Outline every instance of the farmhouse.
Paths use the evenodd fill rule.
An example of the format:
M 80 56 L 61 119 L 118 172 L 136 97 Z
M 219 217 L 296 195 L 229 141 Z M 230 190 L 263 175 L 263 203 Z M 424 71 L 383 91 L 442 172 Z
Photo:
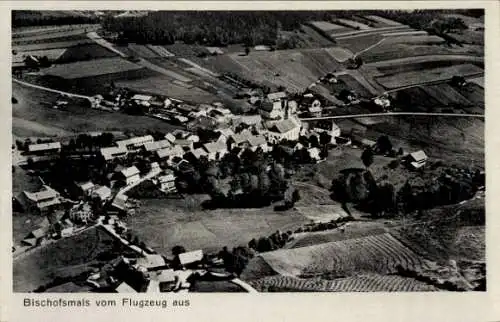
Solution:
M 176 139 L 173 143 L 175 146 L 179 147 L 184 151 L 189 151 L 193 150 L 194 144 L 194 142 L 190 140 L 184 139 Z
M 232 119 L 232 124 L 233 128 L 237 127 L 241 124 L 243 124 L 257 128 L 261 127 L 262 122 L 262 118 L 261 115 L 256 114 L 258 115 L 244 115 L 236 117 Z
M 168 171 L 165 175 L 158 177 L 158 183 L 159 189 L 165 192 L 174 192 L 176 191 L 175 182 L 175 177 L 173 172 L 172 171 Z
M 110 188 L 106 186 L 101 186 L 97 188 L 92 192 L 92 197 L 95 198 L 99 199 L 101 202 L 105 202 L 111 199 L 111 193 L 112 193 Z
M 424 166 L 428 158 L 424 151 L 420 150 L 409 154 L 409 161 L 412 168 L 417 169 L 418 169 Z
M 253 136 L 249 137 L 248 142 L 248 144 L 250 148 L 252 151 L 256 151 L 259 147 L 260 148 L 264 151 L 262 152 L 269 152 L 269 150 L 270 150 L 267 142 L 264 136 L 258 135 L 260 136 Z
M 145 151 L 151 153 L 161 149 L 167 148 L 171 147 L 171 144 L 169 140 L 165 139 L 166 140 L 163 140 L 145 143 L 143 147 Z
M 208 153 L 202 148 L 198 148 L 193 150 L 189 152 L 188 151 L 188 155 L 190 155 L 195 158 L 194 159 L 198 160 L 202 157 L 208 157 Z
M 25 211 L 34 212 L 40 214 L 44 214 L 52 210 L 57 208 L 61 205 L 60 194 L 56 191 L 50 187 L 45 185 L 43 190 L 34 193 L 23 191 L 18 198 L 18 200 L 22 207 Z
M 76 189 L 77 194 L 81 196 L 90 196 L 95 187 L 93 183 L 89 181 L 87 182 L 75 183 Z
M 119 147 L 123 147 L 129 149 L 137 148 L 142 146 L 148 143 L 154 142 L 154 138 L 150 135 L 146 135 L 146 136 L 135 137 L 124 140 L 116 141 L 116 143 Z
M 87 203 L 82 202 L 72 207 L 69 212 L 69 217 L 72 221 L 82 223 L 87 223 L 91 220 L 93 215 L 92 210 L 89 204 Z
M 288 118 L 290 119 L 285 119 L 277 122 L 271 125 L 268 129 L 267 135 L 270 141 L 274 143 L 287 139 L 285 140 L 295 141 L 299 139 L 301 126 L 299 121 L 292 118 Z
M 263 118 L 270 119 L 278 119 L 284 117 L 284 109 L 286 105 L 286 101 L 285 99 L 287 96 L 285 92 L 279 92 L 273 93 L 268 94 L 266 98 L 262 103 L 259 111 Z
M 219 160 L 228 152 L 227 150 L 227 146 L 225 143 L 216 141 L 218 142 L 213 142 L 204 144 L 203 147 L 208 154 L 208 159 L 211 160 Z
M 61 145 L 60 142 L 51 142 L 49 143 L 33 144 L 28 146 L 28 151 L 30 154 L 37 155 L 43 155 L 60 153 L 61 149 Z
M 237 147 L 241 148 L 245 148 L 247 147 L 249 142 L 249 138 L 253 136 L 252 135 L 251 132 L 247 130 L 243 130 L 242 132 L 232 135 L 228 140 L 227 142 L 229 145 L 231 150 Z
M 201 250 L 195 250 L 197 251 L 193 251 L 184 253 L 178 255 L 179 263 L 182 267 L 187 267 L 191 266 L 196 265 L 203 260 L 203 251 Z
M 127 168 L 119 172 L 118 176 L 118 180 L 119 180 L 125 183 L 125 185 L 129 185 L 134 183 L 140 180 L 140 173 L 138 169 L 134 166 Z
M 214 131 L 220 134 L 217 140 L 217 141 L 221 142 L 226 143 L 229 138 L 234 135 L 234 131 L 229 128 L 225 128 L 227 129 L 218 129 Z
M 49 226 L 43 226 L 30 232 L 25 238 L 21 243 L 27 246 L 33 247 L 41 244 L 46 237 L 49 232 Z
M 103 157 L 105 161 L 109 161 L 119 157 L 122 157 L 126 155 L 128 151 L 126 147 L 122 146 L 118 146 L 120 147 L 111 147 L 101 148 L 100 151 L 101 156 Z
M 158 150 L 156 152 L 157 157 L 160 159 L 167 159 L 175 157 L 181 157 L 185 154 L 181 146 L 176 145 L 171 148 L 167 148 Z

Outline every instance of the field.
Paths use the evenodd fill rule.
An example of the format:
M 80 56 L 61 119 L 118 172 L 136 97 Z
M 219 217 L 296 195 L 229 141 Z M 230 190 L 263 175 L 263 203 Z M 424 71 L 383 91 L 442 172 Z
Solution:
M 250 209 L 223 209 L 208 211 L 201 210 L 199 196 L 186 196 L 186 199 L 149 199 L 141 200 L 141 204 L 135 215 L 127 219 L 128 226 L 143 241 L 161 254 L 169 255 L 172 247 L 176 245 L 182 245 L 188 250 L 203 249 L 207 251 L 219 251 L 223 246 L 234 247 L 238 245 L 246 245 L 251 239 L 269 235 L 279 229 L 282 231 L 293 230 L 310 221 L 294 211 L 280 212 L 274 212 L 272 208 Z
M 420 87 L 413 87 L 411 88 L 403 89 L 393 94 L 393 98 L 395 96 L 396 102 L 394 105 L 400 108 L 404 111 L 418 111 L 425 112 L 434 110 L 437 107 L 441 105 L 439 101 L 432 97 Z
M 73 40 L 86 39 L 86 37 L 83 30 L 77 29 L 73 30 L 51 33 L 45 34 L 41 34 L 16 38 L 12 38 L 12 46 L 24 45 L 41 43 L 56 42 L 60 42 L 64 40 Z
M 381 17 L 374 15 L 368 15 L 370 16 L 365 16 L 365 18 L 373 21 L 379 23 L 384 24 L 388 26 L 401 26 L 401 23 L 391 20 Z
M 460 106 L 464 106 L 471 105 L 471 103 L 451 86 L 452 85 L 446 84 L 439 84 L 437 85 L 433 85 L 423 86 L 422 89 L 432 97 L 438 101 L 439 101 L 440 105 L 451 106 L 459 105 Z
M 254 80 L 266 84 L 281 85 L 291 91 L 302 91 L 326 73 L 335 71 L 343 68 L 329 51 L 322 49 L 307 49 L 303 50 L 287 50 L 271 52 L 252 52 L 247 56 L 241 56 L 237 54 L 232 54 L 204 59 L 198 62 L 208 68 L 220 72 L 231 72 L 239 74 L 245 78 Z
M 371 27 L 365 24 L 361 23 L 357 21 L 345 19 L 338 19 L 339 22 L 350 27 L 354 29 L 363 30 L 368 30 L 372 29 Z
M 56 66 L 43 70 L 43 74 L 51 76 L 60 77 L 66 79 L 74 79 L 91 77 L 109 74 L 127 72 L 141 69 L 141 66 L 120 58 L 104 58 L 95 60 L 71 63 Z
M 427 55 L 446 55 L 463 54 L 484 55 L 484 50 L 478 46 L 468 46 L 464 45 L 463 47 L 448 47 L 441 45 L 426 45 L 382 43 L 382 44 L 368 51 L 362 53 L 360 56 L 366 64 L 367 63 L 387 60 Z
M 377 43 L 383 39 L 382 35 L 376 34 L 368 34 L 366 35 L 362 35 L 354 37 L 338 38 L 337 37 L 336 41 L 339 46 L 344 47 L 350 50 L 351 52 L 356 53 L 365 49 Z
M 30 292 L 53 281 L 56 277 L 65 278 L 71 278 L 83 273 L 91 270 L 94 265 L 102 263 L 105 257 L 114 256 L 119 255 L 114 248 L 114 238 L 102 229 L 93 227 L 83 232 L 50 244 L 40 247 L 21 255 L 13 260 L 13 287 L 15 292 Z
M 303 39 L 304 39 L 309 43 L 315 45 L 315 47 L 327 47 L 334 46 L 334 42 L 330 39 L 321 34 L 316 30 L 312 27 L 305 24 L 303 24 L 300 28 L 298 35 Z
M 135 91 L 160 95 L 163 95 L 182 100 L 190 102 L 201 103 L 209 103 L 217 101 L 220 101 L 220 98 L 208 92 L 196 87 L 188 83 L 175 83 L 172 79 L 165 76 L 159 76 L 155 77 L 140 78 L 133 80 L 120 80 L 115 82 L 116 86 L 121 87 L 125 87 Z
M 13 105 L 13 134 L 21 137 L 32 136 L 61 136 L 76 132 L 89 131 L 130 131 L 142 133 L 147 129 L 153 130 L 157 130 L 166 132 L 172 130 L 175 126 L 159 120 L 144 116 L 134 116 L 121 113 L 112 113 L 90 109 L 86 105 L 70 104 L 67 110 L 55 110 L 49 107 L 42 105 L 43 102 L 53 102 L 58 98 L 57 94 L 38 90 L 25 87 L 16 83 L 12 83 L 13 95 L 19 100 L 18 104 Z
M 87 44 L 93 43 L 92 39 L 85 38 L 83 39 L 69 41 L 57 42 L 48 42 L 36 44 L 20 45 L 13 45 L 12 50 L 19 52 L 23 52 L 38 51 L 52 49 L 63 48 L 67 48 Z
M 439 291 L 437 288 L 411 278 L 407 278 L 395 275 L 384 275 L 371 274 L 331 280 L 315 279 L 303 279 L 286 276 L 272 276 L 257 280 L 250 281 L 250 284 L 259 291 L 264 292 L 422 292 Z
M 399 266 L 409 269 L 427 267 L 428 263 L 389 234 L 384 234 L 357 238 L 305 247 L 267 252 L 259 255 L 278 273 L 285 276 L 304 276 L 326 274 L 339 277 L 352 275 L 358 273 L 373 273 L 388 274 L 396 272 Z
M 344 89 L 352 90 L 360 97 L 369 98 L 373 96 L 371 92 L 350 75 L 346 74 L 337 77 L 339 81 L 339 83 L 333 85 L 332 87 L 334 87 L 333 92 L 337 94 L 338 94 Z
M 147 58 L 157 57 L 159 56 L 158 54 L 154 52 L 146 46 L 145 45 L 133 44 L 129 44 L 128 47 L 135 55 L 140 57 Z
M 441 44 L 445 42 L 441 37 L 432 35 L 416 35 L 410 34 L 395 36 L 395 34 L 392 34 L 384 40 L 384 45 L 393 44 L 399 44 L 397 43 L 412 45 L 430 45 Z M 400 33 L 403 34 L 405 33 Z
M 453 66 L 429 69 L 422 71 L 412 71 L 401 73 L 394 75 L 378 77 L 376 78 L 377 82 L 386 88 L 391 89 L 423 83 L 427 82 L 442 81 L 450 79 L 455 75 L 468 76 L 479 74 L 484 72 L 484 70 L 472 64 L 461 64 Z
M 384 224 L 380 222 L 350 222 L 343 232 L 338 229 L 315 232 L 307 232 L 294 234 L 294 240 L 284 246 L 287 249 L 292 249 L 339 241 L 370 236 L 378 235 L 388 232 Z
M 320 30 L 324 32 L 341 29 L 345 28 L 345 27 L 338 25 L 336 25 L 326 21 L 310 21 L 309 24 Z
M 460 93 L 463 96 L 472 103 L 477 104 L 484 106 L 485 99 L 485 95 L 483 86 L 477 85 L 479 84 L 469 82 L 469 83 L 464 86 L 457 89 Z

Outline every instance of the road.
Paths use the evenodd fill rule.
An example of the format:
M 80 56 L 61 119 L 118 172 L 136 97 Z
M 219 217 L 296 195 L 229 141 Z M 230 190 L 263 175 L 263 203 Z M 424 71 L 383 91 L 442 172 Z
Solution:
M 468 117 L 485 118 L 485 114 L 469 114 L 447 113 L 424 113 L 402 112 L 387 112 L 385 113 L 378 113 L 356 114 L 345 115 L 331 116 L 320 117 L 304 118 L 300 118 L 300 121 L 314 121 L 318 120 L 339 119 L 344 119 L 366 117 L 372 117 L 395 116 L 435 116 L 458 117 Z
M 118 50 L 110 43 L 101 37 L 94 31 L 95 32 L 91 32 L 87 33 L 87 37 L 89 38 L 95 42 L 99 45 L 115 53 L 124 58 L 125 58 L 129 55 L 127 55 L 122 52 Z
M 66 92 L 45 87 L 33 84 L 18 80 L 13 78 L 12 81 L 19 84 L 29 87 L 60 94 L 65 96 L 86 99 L 90 101 L 92 97 L 88 96 Z

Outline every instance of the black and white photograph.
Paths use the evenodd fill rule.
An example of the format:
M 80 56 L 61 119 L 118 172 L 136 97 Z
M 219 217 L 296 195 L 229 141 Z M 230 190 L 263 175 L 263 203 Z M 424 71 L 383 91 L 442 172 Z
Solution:
M 184 293 L 425 292 L 487 292 L 485 222 L 485 9 L 412 9 L 266 10 L 262 11 L 206 10 L 11 10 L 11 50 L 12 166 L 12 292 L 17 293 Z

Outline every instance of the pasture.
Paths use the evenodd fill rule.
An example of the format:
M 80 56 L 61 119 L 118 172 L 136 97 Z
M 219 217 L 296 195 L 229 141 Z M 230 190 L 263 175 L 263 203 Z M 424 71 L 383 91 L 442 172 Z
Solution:
M 467 106 L 472 104 L 450 85 L 445 83 L 443 84 L 423 86 L 422 89 L 432 97 L 438 101 L 440 105 L 449 106 Z
M 66 110 L 55 110 L 42 103 L 53 103 L 58 98 L 58 94 L 25 87 L 16 83 L 12 83 L 12 87 L 13 95 L 19 100 L 18 104 L 13 105 L 12 115 L 13 119 L 12 130 L 14 135 L 21 137 L 36 136 L 65 136 L 72 133 L 94 131 L 128 131 L 142 133 L 146 130 L 155 130 L 167 132 L 177 127 L 163 121 L 144 116 L 135 116 L 117 112 L 113 113 L 90 109 L 84 102 L 72 101 Z
M 416 85 L 427 82 L 446 81 L 457 75 L 466 76 L 471 76 L 478 75 L 484 72 L 484 70 L 472 64 L 461 64 L 447 67 L 440 67 L 418 71 L 410 71 L 401 73 L 394 75 L 376 77 L 376 81 L 387 89 L 391 89 L 408 86 Z
M 435 287 L 415 279 L 392 275 L 365 274 L 364 275 L 328 280 L 316 278 L 306 279 L 279 275 L 266 277 L 261 279 L 249 281 L 250 284 L 260 292 L 423 292 L 440 291 Z
M 109 74 L 119 73 L 132 71 L 141 69 L 143 67 L 136 64 L 120 58 L 103 58 L 94 60 L 78 62 L 54 66 L 43 70 L 42 73 L 46 75 L 58 77 L 66 79 L 74 79 L 91 77 Z
M 277 273 L 286 276 L 314 276 L 325 274 L 338 277 L 364 273 L 373 273 L 386 274 L 395 273 L 399 266 L 409 269 L 427 268 L 430 263 L 413 252 L 388 233 L 363 237 L 305 247 L 290 249 L 283 249 L 259 254 Z
M 114 243 L 114 238 L 102 228 L 92 227 L 79 234 L 74 235 L 35 249 L 14 259 L 13 264 L 13 286 L 14 292 L 31 292 L 41 286 L 46 285 L 51 282 L 57 277 L 62 278 L 74 278 L 83 273 L 90 272 L 95 265 L 103 264 L 111 258 L 126 254 L 126 249 Z
M 200 196 L 185 196 L 185 199 L 147 199 L 141 200 L 141 204 L 135 215 L 128 217 L 127 222 L 129 228 L 143 241 L 161 254 L 170 255 L 171 248 L 176 245 L 182 245 L 188 250 L 202 249 L 206 251 L 219 251 L 223 246 L 234 247 L 240 245 L 246 245 L 251 239 L 270 235 L 277 230 L 286 231 L 295 229 L 310 221 L 308 219 L 294 211 L 274 212 L 272 207 L 253 209 L 222 209 L 207 211 L 203 210 L 200 205 Z

